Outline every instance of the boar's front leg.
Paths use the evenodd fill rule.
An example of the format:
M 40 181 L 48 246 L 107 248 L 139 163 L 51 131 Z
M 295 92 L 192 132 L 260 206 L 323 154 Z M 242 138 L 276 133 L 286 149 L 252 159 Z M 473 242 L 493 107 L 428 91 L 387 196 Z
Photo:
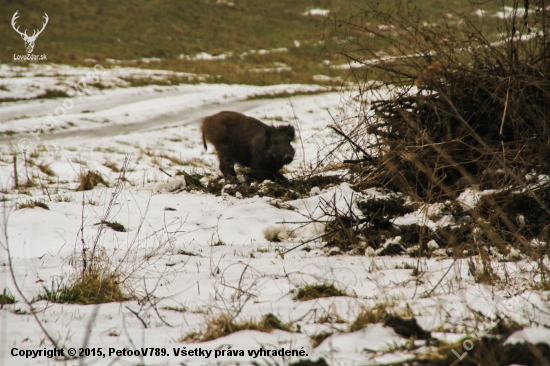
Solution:
M 247 176 L 251 178 L 261 182 L 268 180 L 282 182 L 287 182 L 287 178 L 278 171 L 282 168 L 268 158 L 264 156 L 258 155 L 260 156 L 254 156 L 252 163 L 250 167 L 251 171 Z
M 279 182 L 288 182 L 287 178 L 279 172 L 275 172 L 263 170 L 252 170 L 251 172 L 247 174 L 247 176 L 258 181 L 262 182 L 265 180 L 267 180 Z

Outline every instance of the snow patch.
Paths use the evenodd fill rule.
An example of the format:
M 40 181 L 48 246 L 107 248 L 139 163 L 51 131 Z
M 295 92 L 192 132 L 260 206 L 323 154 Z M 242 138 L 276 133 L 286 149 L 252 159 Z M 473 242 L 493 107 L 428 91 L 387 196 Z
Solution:
M 302 14 L 302 15 L 307 16 L 328 16 L 330 12 L 330 10 L 326 9 L 321 9 L 317 8 L 315 9 L 310 9 L 303 13 Z
M 528 342 L 532 344 L 542 343 L 550 345 L 550 329 L 538 325 L 534 325 L 517 331 L 510 335 L 504 343 L 505 344 L 512 344 Z
M 186 182 L 184 176 L 175 176 L 170 178 L 165 182 L 159 182 L 154 188 L 155 193 L 170 193 L 182 191 L 186 187 Z

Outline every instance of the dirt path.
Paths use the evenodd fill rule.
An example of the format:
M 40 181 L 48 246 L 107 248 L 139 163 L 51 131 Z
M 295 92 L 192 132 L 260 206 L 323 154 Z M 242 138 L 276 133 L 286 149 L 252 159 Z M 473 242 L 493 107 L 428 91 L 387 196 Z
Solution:
M 192 90 L 168 89 L 158 89 L 163 91 L 161 93 L 153 89 L 141 90 L 137 88 L 129 88 L 127 89 L 120 89 L 119 93 L 106 95 L 102 94 L 87 96 L 83 99 L 74 99 L 74 107 L 66 111 L 66 115 L 69 116 L 85 112 L 95 112 L 133 103 L 149 100 L 160 99 L 173 96 L 180 96 L 197 92 Z M 0 104 L 0 123 L 6 122 L 22 118 L 35 117 L 42 117 L 47 115 L 46 110 L 49 114 L 62 104 L 63 98 L 58 99 L 36 99 L 5 104 L 7 105 Z
M 252 109 L 270 101 L 267 100 L 254 100 L 250 101 L 229 101 L 225 103 L 209 103 L 182 112 L 174 113 L 170 111 L 139 122 L 99 126 L 92 128 L 69 131 L 57 130 L 52 133 L 43 133 L 39 135 L 40 141 L 47 141 L 71 138 L 90 138 L 105 137 L 147 130 L 152 130 L 198 122 L 204 117 L 222 110 L 231 110 L 242 112 Z M 113 100 L 96 100 L 70 112 L 73 113 L 80 113 L 84 110 L 100 110 L 137 102 L 136 97 Z M 36 106 L 39 102 L 27 107 L 20 105 L 10 112 L 15 115 L 34 116 L 42 116 L 44 110 L 52 110 L 46 105 Z M 0 143 L 12 144 L 17 145 L 21 139 L 27 138 L 34 142 L 36 141 L 33 136 L 28 133 L 21 133 L 16 135 L 0 137 Z M 170 95 L 177 95 L 177 93 L 161 93 L 141 96 L 140 101 L 166 97 Z M 49 101 L 59 107 L 59 100 Z M 3 119 L 5 118 L 2 109 L 0 109 Z M 181 93 L 190 93 L 186 91 Z

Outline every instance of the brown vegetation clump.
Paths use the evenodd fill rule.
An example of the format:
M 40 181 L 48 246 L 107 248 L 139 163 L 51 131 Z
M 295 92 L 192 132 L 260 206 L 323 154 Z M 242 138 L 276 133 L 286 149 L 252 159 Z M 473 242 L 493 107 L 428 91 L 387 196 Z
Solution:
M 130 299 L 130 297 L 124 294 L 121 288 L 120 280 L 117 275 L 110 273 L 104 269 L 100 268 L 91 267 L 79 274 L 68 284 L 64 284 L 55 289 L 49 289 L 44 287 L 45 292 L 37 297 L 36 300 L 45 300 L 57 303 L 90 304 L 98 304 L 112 302 L 122 302 Z
M 93 225 L 104 225 L 110 228 L 115 231 L 120 232 L 127 232 L 126 228 L 121 224 L 117 222 L 112 221 L 100 220 L 102 221 Z
M 344 291 L 337 288 L 332 284 L 328 283 L 322 283 L 324 284 L 307 285 L 299 289 L 297 293 L 293 299 L 300 301 L 306 301 L 314 299 L 326 297 L 345 296 L 350 296 Z
M 349 325 L 348 330 L 351 332 L 357 331 L 364 328 L 370 324 L 382 323 L 388 315 L 388 304 L 382 303 L 378 304 L 371 308 L 363 308 L 354 321 Z
M 260 321 L 252 320 L 237 322 L 228 314 L 222 314 L 216 318 L 207 321 L 207 327 L 203 334 L 194 332 L 189 334 L 181 340 L 185 342 L 203 342 L 219 338 L 243 330 L 256 330 L 264 332 L 270 332 L 275 329 L 287 331 L 291 330 L 289 326 L 281 322 L 275 315 L 269 313 L 264 315 Z
M 79 175 L 79 179 L 80 183 L 76 190 L 77 191 L 82 191 L 91 190 L 100 183 L 108 187 L 108 183 L 104 180 L 103 176 L 97 171 L 87 171 L 87 173 Z
M 334 175 L 328 176 L 315 175 L 300 177 L 295 177 L 292 181 L 283 182 L 264 182 L 256 184 L 248 184 L 248 182 L 239 182 L 229 185 L 220 177 L 209 177 L 209 182 L 204 184 L 200 181 L 205 176 L 195 173 L 190 173 L 180 170 L 175 174 L 185 176 L 186 185 L 185 190 L 189 192 L 192 191 L 201 191 L 219 196 L 225 194 L 232 196 L 249 197 L 253 197 L 257 195 L 261 197 L 265 196 L 279 199 L 282 201 L 294 200 L 303 197 L 309 197 L 311 193 L 312 188 L 317 187 L 322 190 L 333 186 L 338 185 L 342 182 L 342 177 Z
M 16 303 L 16 301 L 12 294 L 10 293 L 8 293 L 6 288 L 4 288 L 3 293 L 0 294 L 0 310 L 3 306 L 3 305 Z
M 283 166 L 292 162 L 295 151 L 290 143 L 295 137 L 294 127 L 290 125 L 276 127 L 267 125 L 256 119 L 237 112 L 224 111 L 204 119 L 201 126 L 203 141 L 206 150 L 206 140 L 215 146 L 218 157 L 220 170 L 226 179 L 232 180 L 236 175 L 233 164 L 237 163 L 251 169 L 249 177 L 259 181 L 270 180 L 286 181 L 287 179 L 280 172 Z
M 50 210 L 49 206 L 42 200 L 29 200 L 25 202 L 17 204 L 16 207 L 17 210 L 28 208 L 34 209 L 35 207 L 39 207 L 48 210 Z

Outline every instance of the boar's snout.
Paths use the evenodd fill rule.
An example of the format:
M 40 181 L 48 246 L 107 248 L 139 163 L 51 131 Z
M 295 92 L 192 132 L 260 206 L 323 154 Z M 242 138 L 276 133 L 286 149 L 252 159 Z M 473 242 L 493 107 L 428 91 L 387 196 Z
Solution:
M 293 160 L 295 153 L 295 152 L 294 148 L 289 144 L 291 143 L 285 143 L 281 149 L 280 149 L 276 155 L 276 159 L 281 162 L 285 165 L 291 163 Z

